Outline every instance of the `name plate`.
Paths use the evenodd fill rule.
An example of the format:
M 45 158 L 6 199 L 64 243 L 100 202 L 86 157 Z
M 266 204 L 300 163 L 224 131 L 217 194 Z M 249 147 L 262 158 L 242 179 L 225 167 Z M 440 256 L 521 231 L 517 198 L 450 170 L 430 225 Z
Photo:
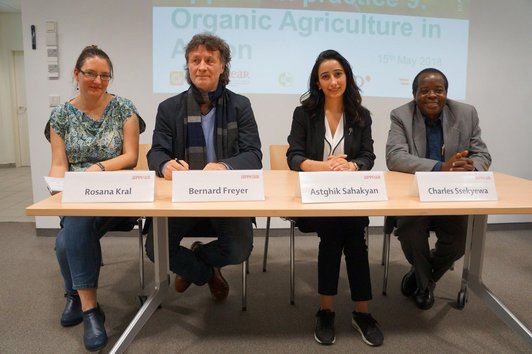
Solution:
M 461 201 L 489 201 L 498 199 L 496 191 L 494 176 L 492 172 L 415 172 L 415 182 L 418 187 L 413 189 L 419 196 L 421 202 Z
M 144 171 L 128 170 L 126 171 L 92 172 L 66 172 L 64 179 L 62 199 L 62 203 L 73 203 L 90 202 L 105 203 L 128 202 L 154 202 L 154 197 L 155 175 L 155 171 Z
M 361 171 L 353 172 L 326 171 L 322 172 L 299 172 L 299 178 L 301 197 L 303 203 L 351 202 L 360 201 L 384 201 L 388 199 L 383 172 Z
M 264 184 L 262 170 L 235 170 L 213 171 L 193 170 L 195 171 L 173 171 L 172 176 L 172 202 L 205 202 L 228 201 L 251 201 L 264 200 Z

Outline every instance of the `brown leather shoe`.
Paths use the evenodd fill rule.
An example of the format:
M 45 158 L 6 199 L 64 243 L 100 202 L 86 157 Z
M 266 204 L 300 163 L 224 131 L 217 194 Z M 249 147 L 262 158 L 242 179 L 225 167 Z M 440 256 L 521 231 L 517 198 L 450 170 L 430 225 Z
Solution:
M 227 282 L 222 275 L 220 268 L 213 267 L 213 275 L 208 283 L 211 293 L 215 301 L 222 301 L 226 299 L 228 295 L 229 291 L 229 286 Z
M 188 288 L 191 284 L 187 279 L 177 274 L 176 273 L 175 280 L 175 289 L 178 293 L 182 293 L 188 289 Z

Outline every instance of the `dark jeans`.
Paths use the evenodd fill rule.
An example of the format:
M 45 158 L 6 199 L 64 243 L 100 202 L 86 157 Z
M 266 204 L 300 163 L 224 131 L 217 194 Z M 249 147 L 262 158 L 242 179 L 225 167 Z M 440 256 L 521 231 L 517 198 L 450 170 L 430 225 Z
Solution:
M 253 244 L 252 222 L 250 218 L 168 218 L 169 234 L 169 246 L 170 270 L 197 285 L 202 285 L 208 282 L 212 276 L 212 268 L 241 263 L 249 257 Z M 216 237 L 218 238 L 200 247 L 194 252 L 187 248 L 180 245 L 182 239 L 187 236 L 202 237 Z M 150 227 L 146 242 L 146 251 L 149 258 L 154 261 L 153 231 Z
M 429 280 L 438 281 L 448 269 L 452 266 L 453 262 L 462 257 L 465 251 L 465 245 L 467 230 L 467 216 L 413 216 L 411 217 L 397 217 L 397 228 L 395 233 L 401 243 L 402 249 L 408 262 L 413 265 L 416 271 L 416 279 L 419 288 L 424 289 L 428 286 Z M 435 232 L 437 239 L 435 247 L 435 251 L 431 253 L 428 240 L 431 230 Z
M 337 291 L 342 253 L 344 254 L 352 301 L 366 301 L 372 299 L 372 294 L 367 247 L 365 240 L 365 229 L 369 224 L 369 219 L 365 217 L 320 217 L 318 218 L 298 218 L 296 223 L 303 232 L 316 231 L 320 239 L 318 261 L 318 291 L 320 295 L 336 295 Z

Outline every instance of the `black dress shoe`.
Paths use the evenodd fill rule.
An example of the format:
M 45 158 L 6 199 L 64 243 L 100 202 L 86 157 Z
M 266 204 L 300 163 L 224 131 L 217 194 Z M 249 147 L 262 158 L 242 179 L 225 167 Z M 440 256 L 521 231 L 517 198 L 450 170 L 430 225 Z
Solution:
M 74 326 L 82 322 L 83 320 L 83 314 L 81 306 L 81 302 L 78 293 L 65 293 L 66 300 L 66 304 L 60 320 L 61 325 L 65 327 Z
M 402 279 L 401 286 L 401 292 L 404 296 L 408 297 L 412 295 L 416 292 L 417 288 L 417 283 L 415 275 L 415 270 L 412 266 L 412 269 L 407 273 L 406 273 Z
M 430 280 L 429 284 L 425 290 L 418 289 L 414 295 L 414 300 L 418 308 L 425 310 L 429 309 L 433 306 L 434 302 L 434 296 L 433 292 L 435 287 L 435 283 L 431 281 Z
M 103 312 L 98 305 L 97 307 L 84 312 L 83 311 L 84 333 L 84 342 L 85 348 L 89 351 L 97 351 L 105 347 L 108 341 L 108 339 L 104 325 L 105 320 L 105 316 Z

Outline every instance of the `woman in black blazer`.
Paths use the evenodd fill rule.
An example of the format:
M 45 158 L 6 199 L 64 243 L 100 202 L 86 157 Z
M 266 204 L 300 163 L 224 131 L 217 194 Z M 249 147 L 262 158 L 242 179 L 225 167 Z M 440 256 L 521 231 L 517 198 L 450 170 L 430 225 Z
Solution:
M 373 166 L 375 158 L 371 130 L 372 121 L 369 111 L 361 105 L 361 96 L 350 65 L 346 59 L 334 50 L 326 50 L 319 55 L 310 74 L 309 89 L 301 98 L 301 105 L 294 110 L 287 155 L 288 163 L 291 169 L 297 171 L 347 171 L 370 170 Z M 368 217 L 323 217 L 298 219 L 298 227 L 304 231 L 316 231 L 320 239 L 318 261 L 318 291 L 320 295 L 320 308 L 316 314 L 315 339 L 322 344 L 331 344 L 335 342 L 333 300 L 337 290 L 342 253 L 344 253 L 354 310 L 352 314 L 352 326 L 361 333 L 364 342 L 373 346 L 382 345 L 383 337 L 378 325 L 369 312 L 369 301 L 372 297 L 367 247 L 365 241 L 365 230 L 369 223 Z

